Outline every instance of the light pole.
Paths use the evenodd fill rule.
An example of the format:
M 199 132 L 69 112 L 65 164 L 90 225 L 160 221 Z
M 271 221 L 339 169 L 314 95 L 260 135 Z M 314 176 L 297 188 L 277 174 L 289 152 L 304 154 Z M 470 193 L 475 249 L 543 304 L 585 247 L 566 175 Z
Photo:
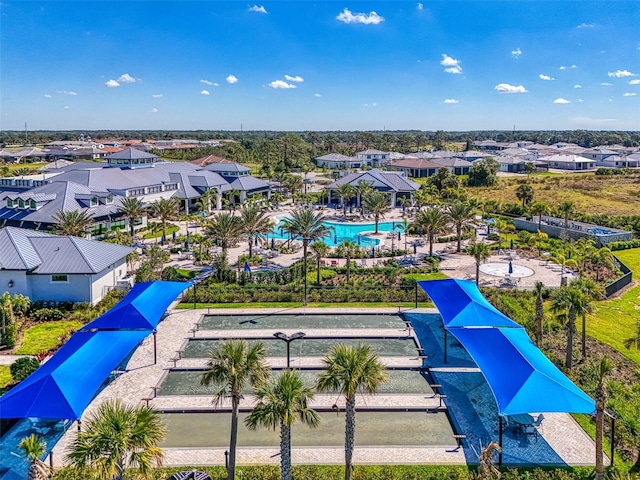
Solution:
M 290 343 L 295 340 L 304 338 L 306 334 L 303 332 L 297 332 L 291 335 L 287 335 L 282 332 L 277 332 L 272 335 L 276 338 L 282 340 L 286 342 L 287 350 L 287 368 L 290 368 Z

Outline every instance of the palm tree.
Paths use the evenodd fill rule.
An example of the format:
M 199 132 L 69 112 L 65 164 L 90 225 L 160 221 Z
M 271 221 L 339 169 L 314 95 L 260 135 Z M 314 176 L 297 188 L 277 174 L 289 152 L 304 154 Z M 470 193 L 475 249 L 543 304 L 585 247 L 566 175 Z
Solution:
M 491 250 L 487 244 L 483 242 L 474 242 L 470 246 L 468 250 L 469 255 L 473 256 L 475 260 L 476 264 L 476 284 L 479 285 L 480 265 L 490 258 L 491 254 Z
M 341 343 L 334 346 L 330 352 L 324 356 L 323 361 L 325 368 L 318 378 L 317 383 L 317 389 L 321 392 L 329 391 L 338 393 L 345 396 L 346 404 L 345 447 L 345 480 L 350 480 L 353 467 L 352 463 L 355 435 L 355 401 L 357 393 L 375 394 L 382 383 L 386 382 L 387 378 L 384 365 L 368 344 L 359 343 L 355 346 L 347 346 Z
M 357 191 L 358 196 L 360 200 L 360 205 L 364 207 L 362 204 L 362 200 L 370 193 L 373 191 L 372 183 L 362 180 L 358 182 Z
M 561 266 L 561 283 L 565 282 L 564 281 L 564 273 L 567 268 L 572 269 L 577 268 L 578 265 L 575 259 L 569 258 L 561 254 L 559 254 L 553 257 L 549 257 L 549 260 L 554 262 Z
M 557 290 L 552 294 L 551 311 L 560 318 L 566 318 L 567 343 L 566 350 L 565 366 L 569 369 L 572 369 L 573 346 L 573 338 L 576 328 L 575 323 L 578 316 L 592 312 L 593 308 L 588 297 L 579 289 L 575 287 L 565 287 Z
M 280 448 L 281 476 L 282 480 L 291 480 L 291 428 L 295 423 L 300 422 L 315 429 L 320 423 L 320 416 L 308 405 L 314 396 L 312 389 L 306 385 L 297 371 L 286 369 L 275 379 L 256 388 L 257 404 L 246 418 L 245 423 L 250 430 L 255 430 L 260 426 L 275 430 L 279 425 L 280 429 Z
M 435 236 L 445 232 L 449 221 L 447 214 L 437 207 L 427 207 L 429 208 L 419 210 L 414 221 L 414 225 L 426 233 L 429 243 L 429 255 L 433 257 L 433 245 Z
M 150 207 L 151 212 L 154 217 L 159 218 L 162 226 L 162 238 L 166 241 L 166 227 L 167 221 L 177 219 L 180 208 L 179 200 L 176 198 L 170 198 L 168 199 L 162 198 L 153 202 Z
M 205 220 L 203 223 L 206 235 L 213 238 L 221 246 L 222 250 L 225 254 L 230 246 L 235 243 L 242 233 L 242 222 L 240 218 L 230 213 L 221 212 Z
M 391 208 L 389 202 L 388 195 L 377 190 L 372 190 L 363 197 L 363 204 L 365 209 L 373 214 L 375 223 L 375 234 L 378 234 L 378 225 L 381 217 L 388 213 Z
M 534 291 L 536 298 L 535 310 L 536 328 L 536 343 L 539 347 L 541 345 L 543 333 L 544 323 L 544 300 L 545 286 L 541 281 L 536 282 L 534 287 Z
M 596 407 L 596 434 L 595 438 L 596 450 L 595 470 L 596 474 L 595 479 L 600 480 L 604 479 L 603 452 L 604 420 L 604 414 L 606 403 L 606 396 L 605 378 L 613 369 L 613 365 L 607 356 L 603 356 L 600 360 L 594 364 L 595 377 L 597 382 L 594 394 Z
M 202 194 L 199 199 L 196 203 L 196 205 L 201 213 L 208 215 L 211 213 L 212 209 L 213 202 L 216 200 L 218 193 L 215 189 L 206 189 Z
M 57 234 L 80 237 L 84 237 L 87 231 L 94 221 L 90 214 L 85 210 L 77 210 L 69 211 L 60 210 L 51 217 L 55 220 L 54 229 Z
M 538 257 L 540 257 L 542 253 L 541 251 L 542 249 L 543 244 L 547 241 L 549 237 L 548 234 L 538 230 L 536 234 L 532 235 L 533 238 L 537 247 L 538 253 Z
M 542 216 L 548 213 L 550 207 L 546 203 L 539 201 L 535 201 L 530 204 L 529 209 L 534 216 L 538 216 L 538 230 L 541 231 L 541 226 Z
M 328 254 L 330 247 L 326 243 L 321 240 L 316 240 L 309 246 L 316 255 L 317 266 L 316 264 L 317 272 L 317 284 L 320 285 L 321 281 L 321 270 L 320 265 L 322 258 Z
M 457 253 L 461 252 L 462 227 L 472 218 L 474 212 L 472 207 L 466 202 L 459 200 L 457 200 L 447 207 L 447 213 L 456 230 L 457 242 Z
M 343 209 L 343 217 L 346 218 L 347 201 L 354 196 L 354 188 L 351 184 L 347 183 L 343 183 L 336 188 L 334 192 L 341 200 L 342 205 Z
M 563 214 L 564 222 L 564 228 L 568 230 L 568 220 L 570 215 L 575 211 L 573 203 L 569 201 L 565 201 L 560 204 L 558 208 L 561 213 Z
M 128 220 L 128 222 L 132 239 L 134 235 L 134 223 L 136 219 L 143 216 L 146 212 L 146 208 L 143 202 L 139 198 L 131 197 L 127 197 L 122 200 L 119 208 L 119 212 Z
M 571 286 L 576 288 L 586 295 L 589 300 L 601 300 L 605 298 L 605 293 L 601 285 L 592 279 L 587 277 L 579 277 L 579 278 L 571 282 Z M 582 360 L 586 359 L 587 354 L 586 349 L 586 312 L 582 311 L 582 318 L 581 345 Z
M 163 457 L 163 450 L 158 446 L 164 438 L 166 429 L 160 420 L 159 414 L 149 406 L 141 405 L 123 405 L 120 400 L 102 403 L 83 424 L 83 430 L 78 432 L 67 453 L 71 466 L 82 473 L 90 470 L 101 480 L 121 480 L 127 467 L 138 468 L 143 475 L 150 472 L 154 464 L 160 467 Z
M 633 336 L 623 341 L 625 348 L 629 349 L 633 348 L 638 349 L 640 349 L 640 319 L 636 324 L 636 330 Z
M 254 239 L 264 240 L 266 235 L 273 231 L 274 223 L 267 215 L 264 211 L 255 206 L 251 206 L 242 209 L 240 216 L 242 233 L 247 236 L 249 247 L 249 257 L 251 257 Z
M 528 184 L 522 184 L 517 187 L 516 192 L 516 197 L 522 201 L 522 207 L 525 208 L 533 200 L 534 196 L 534 190 L 532 186 Z
M 344 257 L 346 259 L 347 277 L 347 282 L 351 281 L 350 280 L 351 259 L 359 253 L 360 249 L 353 241 L 347 240 L 343 240 L 337 248 L 336 252 L 340 257 Z
M 22 439 L 19 446 L 29 461 L 30 463 L 28 473 L 27 480 L 48 480 L 50 477 L 50 469 L 41 459 L 46 450 L 46 444 L 41 438 L 34 434 L 31 435 Z
M 301 237 L 303 245 L 304 273 L 305 289 L 306 292 L 307 272 L 307 255 L 310 242 L 321 239 L 326 236 L 333 228 L 327 227 L 323 222 L 323 216 L 320 214 L 315 214 L 311 209 L 303 209 L 292 212 L 291 216 L 284 218 L 282 222 L 282 229 L 287 232 L 293 237 Z
M 248 383 L 255 387 L 266 382 L 269 376 L 269 368 L 265 361 L 266 349 L 263 341 L 250 344 L 244 340 L 229 340 L 220 342 L 216 347 L 209 352 L 209 358 L 206 371 L 201 374 L 200 384 L 206 386 L 213 384 L 219 389 L 214 396 L 214 401 L 217 405 L 221 403 L 224 397 L 231 397 L 232 413 L 228 470 L 228 480 L 235 480 L 236 452 L 239 404 L 243 390 Z

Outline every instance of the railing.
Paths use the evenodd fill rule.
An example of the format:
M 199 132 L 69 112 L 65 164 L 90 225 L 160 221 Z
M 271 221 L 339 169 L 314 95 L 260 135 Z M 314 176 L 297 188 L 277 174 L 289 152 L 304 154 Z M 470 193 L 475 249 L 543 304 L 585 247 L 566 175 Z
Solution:
M 621 290 L 632 282 L 632 271 L 618 258 L 614 256 L 615 260 L 620 264 L 620 269 L 623 273 L 623 275 L 605 287 L 605 292 L 607 299 L 613 295 Z

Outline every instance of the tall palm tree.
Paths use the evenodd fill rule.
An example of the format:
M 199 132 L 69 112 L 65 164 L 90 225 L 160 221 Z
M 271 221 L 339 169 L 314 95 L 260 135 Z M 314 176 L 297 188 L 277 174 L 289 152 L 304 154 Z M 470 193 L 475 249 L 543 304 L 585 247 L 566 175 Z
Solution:
M 253 256 L 252 255 L 253 244 L 255 239 L 262 241 L 264 240 L 266 235 L 273 231 L 274 223 L 267 215 L 265 211 L 255 206 L 249 206 L 241 210 L 241 217 L 240 215 L 242 233 L 248 238 L 249 250 L 249 257 Z
M 146 212 L 146 208 L 143 202 L 139 198 L 133 197 L 127 197 L 122 199 L 121 203 L 119 207 L 119 211 L 128 221 L 131 235 L 133 239 L 134 233 L 134 223 L 136 219 L 142 217 Z
M 543 282 L 539 281 L 535 283 L 534 289 L 534 293 L 536 297 L 535 309 L 536 331 L 536 343 L 539 347 L 541 345 L 543 333 L 544 325 L 544 299 L 545 287 Z
M 314 396 L 312 388 L 306 385 L 297 371 L 287 369 L 270 382 L 257 387 L 255 392 L 257 397 L 258 403 L 246 418 L 245 423 L 250 430 L 254 430 L 261 426 L 274 430 L 280 426 L 280 452 L 281 474 L 282 480 L 291 480 L 291 428 L 295 423 L 300 422 L 315 429 L 320 423 L 320 416 L 308 405 Z
M 595 445 L 596 454 L 595 465 L 595 480 L 602 480 L 604 477 L 603 452 L 604 420 L 604 414 L 607 396 L 606 393 L 605 378 L 613 369 L 613 365 L 607 356 L 603 356 L 599 361 L 594 363 L 594 370 L 596 381 L 596 386 L 594 394 L 596 407 L 596 428 Z
M 534 201 L 529 206 L 529 210 L 533 215 L 538 217 L 538 230 L 541 231 L 541 226 L 542 216 L 549 212 L 549 207 L 546 203 L 539 201 Z
M 149 406 L 141 405 L 125 405 L 118 400 L 101 404 L 83 424 L 83 430 L 77 433 L 67 453 L 68 460 L 73 468 L 81 472 L 91 471 L 101 480 L 121 480 L 127 467 L 138 468 L 142 474 L 148 474 L 154 465 L 161 466 L 164 451 L 158 446 L 164 438 L 166 429 L 160 420 L 159 414 Z
M 358 183 L 357 189 L 357 193 L 360 200 L 360 205 L 364 207 L 362 203 L 363 198 L 373 191 L 372 183 L 362 180 L 361 179 Z
M 377 190 L 372 190 L 363 197 L 364 208 L 373 214 L 375 223 L 375 232 L 377 235 L 380 218 L 390 211 L 389 197 L 384 193 Z
M 636 324 L 636 330 L 633 336 L 623 341 L 625 348 L 629 349 L 634 348 L 640 350 L 640 319 Z
M 206 189 L 201 195 L 199 199 L 196 203 L 198 210 L 202 213 L 208 215 L 211 213 L 215 201 L 216 201 L 218 193 L 215 189 Z
M 346 258 L 347 278 L 347 282 L 350 282 L 350 277 L 351 259 L 357 255 L 360 250 L 360 248 L 352 241 L 344 239 L 337 248 L 336 253 L 340 256 Z
M 353 197 L 355 192 L 354 188 L 351 184 L 347 183 L 343 183 L 336 188 L 334 192 L 341 200 L 342 205 L 343 209 L 343 217 L 346 218 L 347 201 Z
M 518 199 L 522 201 L 522 207 L 525 208 L 533 200 L 534 196 L 534 190 L 532 186 L 528 184 L 522 184 L 517 187 L 516 191 L 516 195 Z
M 385 371 L 385 367 L 368 344 L 359 343 L 355 346 L 347 346 L 341 343 L 334 346 L 330 352 L 324 356 L 323 361 L 325 368 L 318 378 L 317 383 L 317 389 L 321 392 L 329 391 L 338 393 L 345 396 L 346 403 L 345 448 L 345 480 L 350 480 L 353 466 L 352 462 L 355 437 L 355 402 L 357 393 L 374 394 L 378 391 L 379 386 L 387 380 L 387 375 Z
M 491 254 L 491 250 L 487 244 L 483 242 L 474 242 L 470 246 L 468 250 L 469 255 L 473 256 L 475 260 L 476 266 L 476 284 L 479 285 L 480 265 L 490 258 Z
M 166 225 L 168 221 L 177 219 L 180 211 L 180 204 L 178 198 L 170 198 L 168 199 L 162 198 L 153 202 L 150 207 L 151 214 L 160 220 L 162 227 L 162 238 L 166 241 Z
M 313 241 L 321 239 L 329 234 L 332 228 L 324 225 L 322 214 L 317 214 L 309 209 L 306 208 L 294 211 L 290 216 L 283 219 L 282 224 L 283 231 L 287 232 L 293 237 L 301 237 L 303 246 L 304 274 L 304 281 L 307 282 L 307 256 L 309 244 Z
M 54 230 L 59 234 L 80 237 L 84 237 L 87 231 L 94 221 L 90 214 L 85 210 L 78 210 L 68 211 L 60 210 L 52 216 L 54 223 Z
M 417 228 L 422 230 L 427 236 L 429 243 L 429 255 L 433 257 L 433 245 L 436 235 L 446 232 L 449 219 L 446 213 L 437 207 L 428 207 L 428 208 L 419 210 L 415 219 L 414 224 Z
M 575 323 L 578 316 L 592 312 L 593 308 L 588 297 L 579 289 L 575 287 L 566 287 L 558 289 L 554 292 L 551 298 L 551 311 L 560 318 L 566 318 L 567 341 L 565 363 L 566 368 L 572 369 L 573 345 L 573 339 L 576 329 Z
M 590 300 L 601 300 L 605 298 L 605 291 L 599 283 L 590 278 L 582 276 L 571 282 L 571 286 L 580 290 Z M 586 349 L 586 316 L 587 312 L 583 311 L 581 315 L 582 324 L 581 339 L 581 346 L 582 360 L 586 359 L 587 354 Z
M 559 211 L 562 213 L 564 220 L 564 228 L 568 230 L 568 221 L 569 217 L 575 210 L 573 202 L 567 201 L 563 201 L 558 207 Z
M 321 270 L 320 265 L 322 258 L 328 254 L 330 247 L 326 243 L 321 240 L 315 240 L 310 246 L 311 250 L 315 253 L 317 265 L 316 264 L 317 274 L 317 284 L 320 285 L 321 281 Z
M 206 235 L 214 239 L 221 246 L 222 250 L 225 254 L 230 246 L 235 243 L 242 233 L 242 222 L 240 218 L 230 213 L 221 212 L 205 220 L 203 223 Z
M 41 459 L 45 452 L 46 448 L 46 444 L 41 438 L 34 434 L 31 434 L 30 436 L 23 438 L 19 444 L 19 448 L 23 451 L 30 463 L 28 473 L 27 480 L 48 480 L 50 477 L 50 469 Z
M 200 380 L 201 385 L 208 386 L 213 384 L 219 389 L 214 396 L 214 402 L 219 405 L 225 397 L 231 397 L 232 413 L 228 470 L 228 480 L 234 480 L 235 476 L 237 436 L 239 405 L 243 389 L 249 384 L 255 387 L 264 383 L 268 380 L 270 370 L 265 360 L 266 350 L 264 343 L 258 342 L 250 344 L 244 340 L 230 340 L 220 342 L 215 348 L 210 351 L 206 371 L 202 373 Z
M 457 253 L 461 252 L 461 243 L 463 226 L 473 217 L 474 210 L 471 205 L 464 201 L 456 200 L 447 207 L 447 213 L 451 221 L 455 227 L 457 239 Z

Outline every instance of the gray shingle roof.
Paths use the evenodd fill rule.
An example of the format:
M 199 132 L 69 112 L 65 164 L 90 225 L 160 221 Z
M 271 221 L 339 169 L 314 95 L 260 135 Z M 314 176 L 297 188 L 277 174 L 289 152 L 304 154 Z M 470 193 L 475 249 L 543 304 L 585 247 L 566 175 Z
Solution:
M 131 160 L 134 159 L 155 159 L 159 158 L 158 156 L 150 153 L 133 148 L 128 148 L 118 152 L 106 156 L 106 160 L 115 159 Z
M 231 183 L 231 188 L 236 189 L 240 191 L 244 191 L 249 192 L 256 190 L 268 188 L 271 187 L 269 183 L 263 180 L 250 176 L 242 176 L 244 177 L 239 177 Z
M 388 172 L 384 172 L 377 169 L 373 169 L 368 171 L 348 174 L 329 185 L 327 189 L 333 189 L 345 183 L 349 183 L 355 186 L 361 181 L 369 182 L 375 188 L 381 187 L 403 192 L 410 191 L 416 191 L 420 188 L 418 184 L 396 173 Z
M 240 164 L 236 163 L 213 163 L 204 167 L 205 170 L 216 172 L 218 173 L 223 172 L 250 172 L 251 169 Z

